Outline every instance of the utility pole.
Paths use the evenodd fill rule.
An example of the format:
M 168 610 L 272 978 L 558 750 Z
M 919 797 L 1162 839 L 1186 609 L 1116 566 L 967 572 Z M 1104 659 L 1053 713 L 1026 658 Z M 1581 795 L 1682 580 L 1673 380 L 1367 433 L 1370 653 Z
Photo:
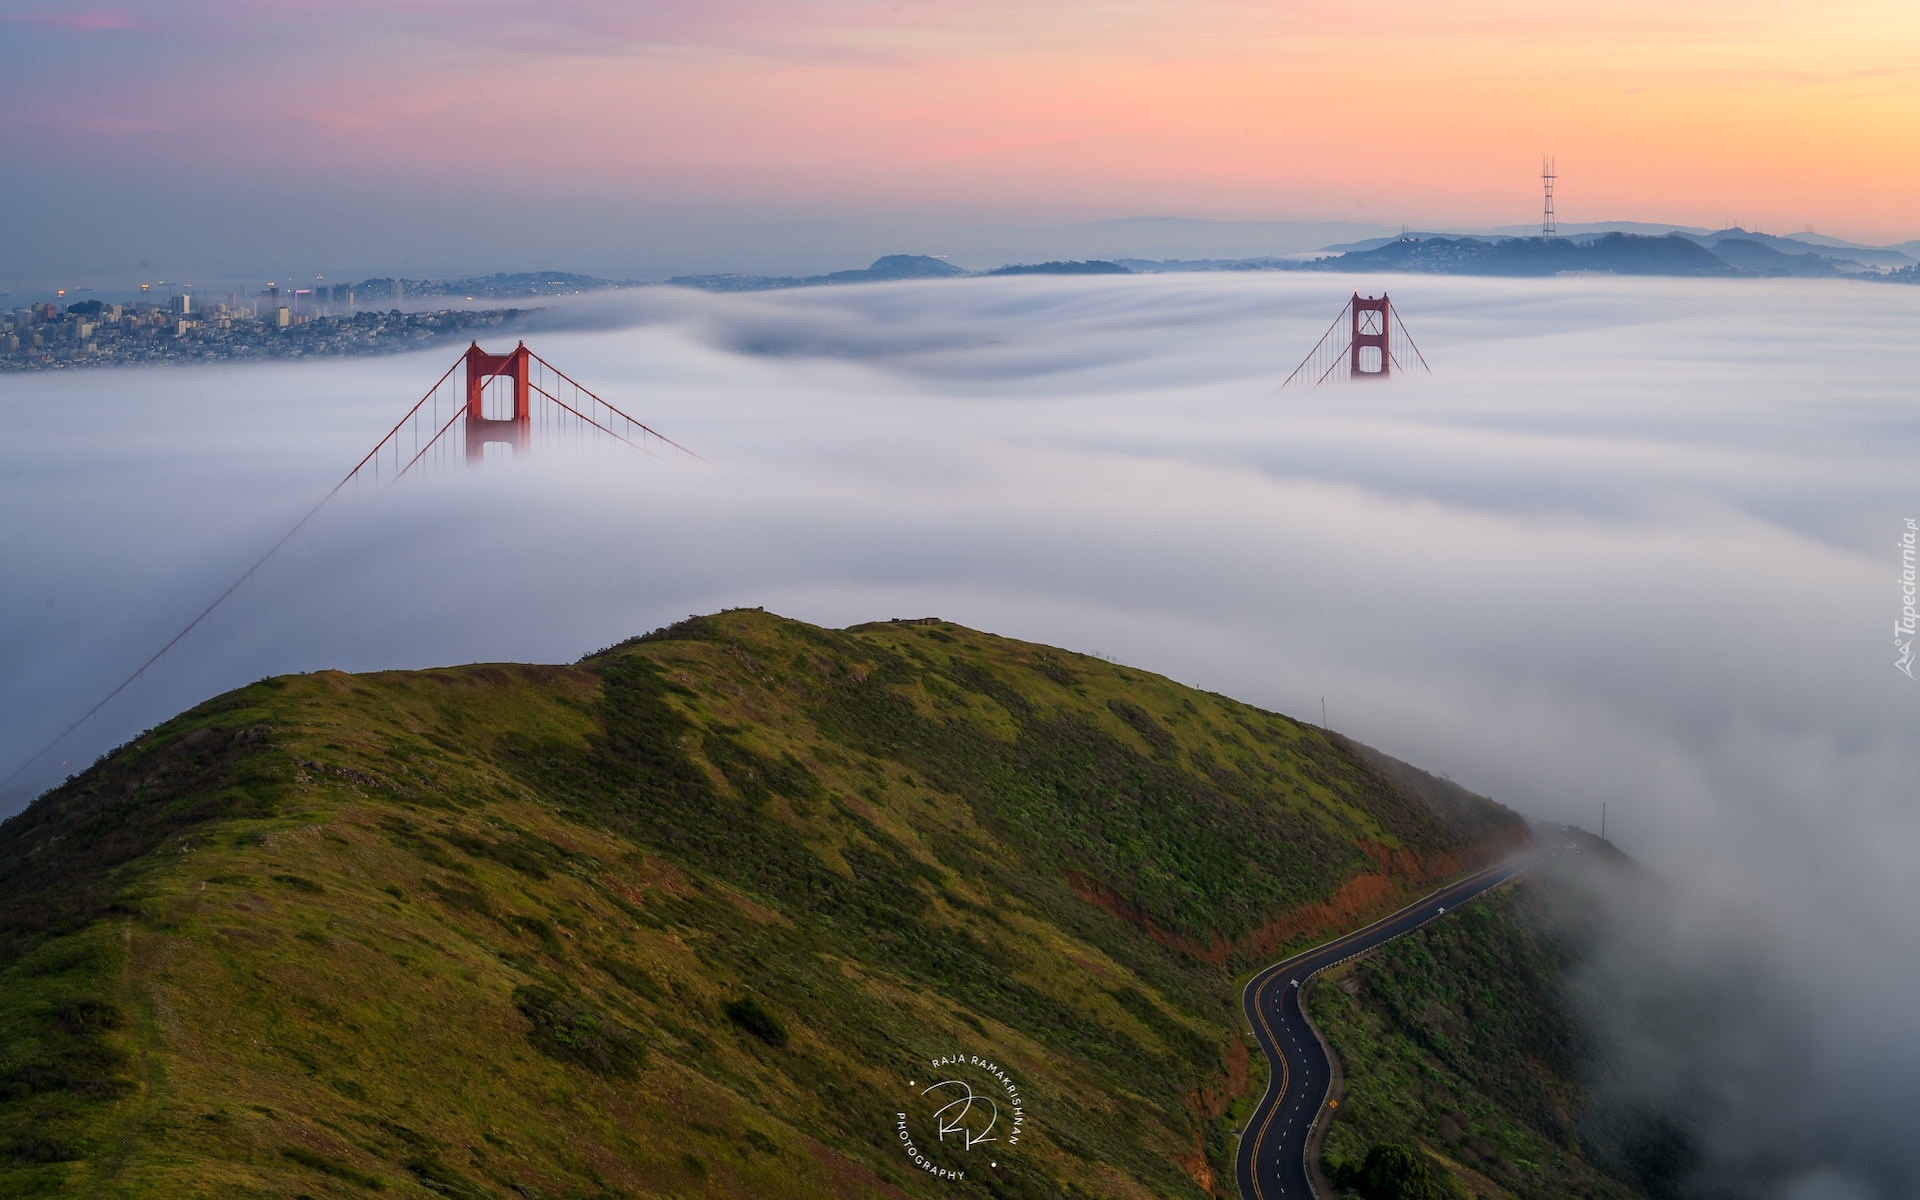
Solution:
M 1321 698 L 1322 714 L 1323 715 L 1322 726 L 1323 732 L 1328 729 L 1325 699 L 1323 694 Z
M 1607 802 L 1603 802 L 1603 809 L 1601 826 L 1600 831 L 1600 838 L 1604 841 L 1606 837 L 1607 811 Z

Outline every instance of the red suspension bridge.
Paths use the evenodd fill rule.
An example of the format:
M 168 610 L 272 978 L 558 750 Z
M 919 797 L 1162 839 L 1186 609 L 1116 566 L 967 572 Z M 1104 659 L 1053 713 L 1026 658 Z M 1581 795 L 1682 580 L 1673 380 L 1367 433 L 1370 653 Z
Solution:
M 613 441 L 655 458 L 678 456 L 703 461 L 699 455 L 596 395 L 520 343 L 513 351 L 498 355 L 485 352 L 475 342 L 460 356 L 408 412 L 323 496 L 224 590 L 121 682 L 0 781 L 1 791 L 111 704 L 218 609 L 337 496 L 352 485 L 377 481 L 396 483 L 409 474 L 443 466 L 484 461 L 495 446 L 510 454 L 524 454 L 537 444 L 560 445 Z
M 511 453 L 525 453 L 536 439 L 543 443 L 573 443 L 610 438 L 656 458 L 675 453 L 698 459 L 698 455 L 597 396 L 522 344 L 508 354 L 490 355 L 474 343 L 335 488 L 365 477 L 397 480 L 419 466 L 482 460 L 490 447 L 501 446 Z M 463 379 L 454 380 L 464 365 Z
M 1430 369 L 1386 295 L 1363 298 L 1356 291 L 1321 339 L 1281 385 L 1282 389 L 1296 384 L 1317 387 L 1329 381 L 1386 379 L 1396 370 L 1405 372 L 1414 367 L 1431 374 Z M 1405 358 L 1397 348 L 1397 343 L 1404 343 Z

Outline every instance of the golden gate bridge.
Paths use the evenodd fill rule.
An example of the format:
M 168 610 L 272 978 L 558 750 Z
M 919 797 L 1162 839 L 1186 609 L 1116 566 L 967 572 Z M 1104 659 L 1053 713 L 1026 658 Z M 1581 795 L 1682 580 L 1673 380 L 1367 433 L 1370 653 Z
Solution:
M 506 454 L 524 454 L 537 443 L 561 445 L 610 440 L 655 458 L 680 456 L 704 462 L 700 456 L 589 390 L 520 343 L 507 354 L 488 354 L 475 342 L 345 475 L 212 601 L 102 698 L 0 780 L 3 790 L 107 707 L 201 625 L 341 493 L 359 484 L 384 481 L 390 486 L 412 473 L 455 464 L 483 462 L 498 446 Z
M 502 446 L 510 453 L 527 451 L 537 435 L 542 442 L 566 442 L 610 438 L 656 458 L 669 451 L 697 459 L 698 455 L 596 395 L 520 343 L 513 352 L 497 355 L 484 352 L 474 342 L 336 487 L 335 492 L 364 476 L 396 480 L 424 464 L 482 460 L 491 447 Z M 456 384 L 453 377 L 464 367 L 464 378 Z
M 1429 374 L 1431 370 L 1384 292 L 1377 298 L 1362 298 L 1357 290 L 1313 349 L 1281 384 L 1281 389 L 1299 384 L 1317 387 L 1326 382 L 1388 378 L 1395 370 L 1407 372 L 1414 366 Z M 1396 350 L 1395 328 L 1408 353 L 1405 359 Z

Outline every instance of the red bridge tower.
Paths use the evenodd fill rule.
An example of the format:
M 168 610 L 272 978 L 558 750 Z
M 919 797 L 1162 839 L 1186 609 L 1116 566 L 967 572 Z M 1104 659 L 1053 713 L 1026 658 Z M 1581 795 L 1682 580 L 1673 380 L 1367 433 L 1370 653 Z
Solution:
M 1392 359 L 1389 342 L 1390 301 L 1384 292 L 1378 300 L 1361 298 L 1356 291 L 1350 303 L 1351 322 L 1349 376 L 1354 379 L 1373 378 L 1386 379 L 1390 374 Z
M 494 356 L 481 350 L 476 341 L 471 344 L 464 357 L 466 372 L 466 451 L 468 460 L 480 460 L 484 455 L 484 446 L 490 443 L 507 444 L 518 455 L 526 450 L 531 421 L 530 352 L 522 341 L 513 352 Z M 512 380 L 513 416 L 491 419 L 486 416 L 483 404 L 487 382 L 500 376 Z
M 1385 293 L 1377 298 L 1362 298 L 1356 290 L 1313 349 L 1281 384 L 1283 388 L 1297 383 L 1315 387 L 1331 379 L 1387 379 L 1396 371 L 1403 373 L 1432 372 Z M 1340 336 L 1343 322 L 1347 328 L 1344 342 Z

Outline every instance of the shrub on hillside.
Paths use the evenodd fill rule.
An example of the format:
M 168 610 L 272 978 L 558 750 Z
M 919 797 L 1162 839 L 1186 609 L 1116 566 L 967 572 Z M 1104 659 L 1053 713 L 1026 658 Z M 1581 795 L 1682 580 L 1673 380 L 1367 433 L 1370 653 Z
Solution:
M 1341 1172 L 1348 1177 L 1339 1182 L 1355 1188 L 1367 1200 L 1467 1200 L 1466 1195 L 1452 1178 L 1435 1168 L 1426 1155 L 1416 1148 L 1396 1143 L 1375 1144 L 1358 1168 Z
M 778 1018 L 761 1006 L 754 997 L 749 996 L 726 1004 L 725 1011 L 727 1016 L 748 1033 L 777 1048 L 787 1046 L 788 1032 Z

